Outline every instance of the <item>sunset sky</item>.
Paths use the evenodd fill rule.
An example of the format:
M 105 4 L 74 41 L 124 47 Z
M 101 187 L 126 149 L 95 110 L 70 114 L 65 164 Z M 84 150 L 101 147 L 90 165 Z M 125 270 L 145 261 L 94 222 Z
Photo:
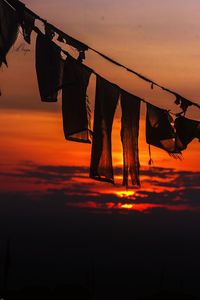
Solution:
M 183 153 L 183 160 L 175 160 L 162 150 L 151 146 L 153 163 L 152 167 L 148 166 L 149 156 L 145 136 L 145 105 L 142 104 L 140 125 L 139 152 L 141 167 L 141 189 L 122 187 L 122 148 L 120 139 L 121 113 L 118 105 L 113 126 L 112 138 L 115 185 L 94 181 L 89 178 L 89 172 L 91 145 L 65 141 L 62 125 L 61 94 L 57 103 L 45 103 L 40 100 L 35 68 L 35 33 L 33 33 L 31 45 L 25 44 L 20 33 L 7 58 L 8 68 L 3 66 L 0 71 L 0 278 L 0 292 L 7 239 L 10 241 L 11 265 L 9 270 L 8 287 L 18 288 L 31 285 L 46 285 L 52 288 L 59 284 L 81 284 L 92 289 L 95 295 L 92 299 L 138 299 L 143 295 L 149 295 L 163 289 L 172 289 L 199 296 L 200 244 L 199 240 L 200 234 L 199 216 L 200 212 L 200 174 L 199 143 L 196 138 Z M 200 103 L 200 0 L 23 0 L 27 6 L 48 21 L 72 36 L 127 66 L 195 102 Z M 178 108 L 174 103 L 174 97 L 156 88 L 152 90 L 151 86 L 88 50 L 84 63 L 112 82 L 158 106 L 178 112 Z M 92 75 L 88 89 L 92 112 L 94 109 L 95 85 L 95 76 Z M 200 121 L 199 110 L 193 107 L 188 109 L 186 117 Z M 74 56 L 78 53 L 71 47 L 66 48 Z
M 200 28 L 199 15 L 200 3 L 196 0 L 188 1 L 184 0 L 168 1 L 151 0 L 123 1 L 100 0 L 50 1 L 28 0 L 24 3 L 37 13 L 69 34 L 133 69 L 172 89 L 194 101 L 199 102 L 200 88 L 199 82 L 200 66 Z M 61 107 L 61 96 L 58 103 L 44 103 L 40 101 L 35 71 L 35 34 L 32 35 L 32 45 L 24 44 L 21 34 L 8 56 L 9 69 L 3 66 L 0 75 L 0 84 L 2 95 L 0 100 L 1 166 L 2 191 L 49 189 L 52 185 L 51 181 L 42 188 L 39 184 L 27 182 L 26 178 L 14 176 L 26 168 L 32 171 L 43 166 L 56 167 L 89 167 L 91 146 L 65 141 L 62 128 Z M 135 94 L 161 107 L 177 112 L 172 95 L 165 93 L 158 89 L 151 90 L 150 85 L 144 82 L 106 61 L 90 51 L 86 55 L 86 64 L 108 79 Z M 97 192 L 103 195 L 107 193 L 120 197 L 117 193 L 124 190 L 120 187 L 121 179 L 122 155 L 120 139 L 120 111 L 118 107 L 113 128 L 113 159 L 116 170 L 116 186 L 94 182 L 88 179 L 88 170 L 83 172 L 83 177 L 72 176 L 69 181 L 62 180 L 58 183 L 66 188 L 78 183 L 76 189 L 85 190 L 89 193 Z M 198 157 L 199 146 L 197 139 L 191 143 L 183 154 L 183 161 L 174 160 L 161 150 L 152 147 L 152 154 L 155 168 L 171 169 L 171 173 L 181 171 L 190 171 L 193 177 L 200 168 Z M 140 127 L 140 159 L 142 171 L 153 174 L 153 169 L 148 167 L 148 149 L 145 139 L 145 104 L 142 108 Z M 95 77 L 92 76 L 88 91 L 92 108 L 94 107 Z M 142 190 L 146 191 L 151 187 L 153 192 L 154 183 L 142 174 Z M 199 109 L 191 108 L 186 116 L 199 120 Z M 155 180 L 160 182 L 160 191 L 165 190 L 159 177 Z M 74 49 L 70 48 L 71 53 L 77 55 Z M 24 46 L 27 51 L 21 51 Z M 169 188 L 171 183 L 169 179 Z M 148 185 L 145 180 L 149 181 Z

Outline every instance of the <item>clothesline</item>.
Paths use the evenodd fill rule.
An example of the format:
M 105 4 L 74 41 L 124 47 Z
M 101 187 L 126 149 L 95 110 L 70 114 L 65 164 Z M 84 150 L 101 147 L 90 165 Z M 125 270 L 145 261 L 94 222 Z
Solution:
M 122 64 L 113 59 L 90 46 L 72 37 L 48 22 L 37 14 L 25 6 L 25 4 L 18 0 L 4 0 L 2 1 L 6 2 L 16 10 L 23 8 L 27 13 L 31 14 L 34 18 L 39 20 L 45 24 L 51 31 L 56 32 L 61 40 L 65 39 L 67 43 L 74 47 L 81 53 L 82 55 L 85 51 L 90 50 L 96 53 L 108 61 L 118 66 L 135 75 L 141 79 L 151 84 L 152 89 L 155 85 L 156 86 L 165 91 L 175 96 L 176 98 L 175 104 L 180 105 L 180 106 L 183 110 L 185 112 L 189 106 L 193 105 L 200 109 L 200 105 L 199 104 L 187 99 L 176 92 L 170 89 L 163 86 L 141 74 Z M 32 29 L 36 31 L 37 32 L 38 32 L 38 28 L 36 27 Z M 141 99 L 141 100 L 146 103 L 150 103 L 149 102 L 143 99 Z M 97 72 L 92 72 L 95 73 Z
M 93 69 L 83 64 L 82 65 L 90 69 L 92 74 L 96 75 L 95 76 L 107 81 L 108 83 L 117 89 L 122 93 L 126 93 L 131 95 L 134 96 L 131 92 L 129 92 L 124 89 L 119 85 L 116 84 L 112 82 L 107 79 L 106 79 L 96 71 Z M 146 104 L 150 104 L 156 108 L 157 108 L 162 109 L 159 106 L 157 106 L 151 103 L 140 97 L 136 97 L 142 102 Z M 63 52 L 66 56 L 70 56 L 70 54 L 66 51 L 64 50 L 55 43 L 53 41 L 53 44 Z M 170 114 L 175 115 L 177 115 L 171 112 L 172 111 L 165 109 L 163 109 L 161 110 L 170 112 Z M 36 27 L 35 28 L 35 32 L 40 33 L 42 32 Z M 65 86 L 63 85 L 58 88 L 61 89 Z
M 92 73 L 96 76 L 105 80 L 110 84 L 116 87 L 119 91 L 128 93 L 128 94 L 132 95 L 131 93 L 126 91 L 126 90 L 122 88 L 118 85 L 114 83 L 109 81 L 109 80 L 102 77 L 98 72 L 93 69 L 90 68 Z M 57 49 L 61 49 L 59 50 L 62 51 L 63 54 L 67 56 L 70 55 L 67 51 L 60 47 L 59 45 L 52 41 L 52 42 Z M 140 101 L 146 104 L 150 104 L 157 108 L 161 108 L 160 107 L 152 104 L 144 99 L 140 97 L 137 97 L 141 100 Z M 34 26 L 33 29 L 34 32 L 38 34 L 42 34 L 41 33 L 40 29 L 36 26 Z M 12 0 L 3 0 L 3 1 L 8 3 L 10 7 L 16 11 L 16 10 L 9 2 L 14 1 Z M 46 21 L 42 19 L 34 13 L 33 14 L 34 18 L 38 17 L 37 18 L 41 21 L 44 22 Z M 63 85 L 58 87 L 61 89 L 65 86 Z M 27 9 L 28 11 L 29 13 L 29 9 Z M 87 67 L 89 66 L 84 65 Z M 172 112 L 169 113 L 173 114 Z M 165 110 L 164 108 L 163 110 Z M 23 33 L 22 34 L 23 36 Z

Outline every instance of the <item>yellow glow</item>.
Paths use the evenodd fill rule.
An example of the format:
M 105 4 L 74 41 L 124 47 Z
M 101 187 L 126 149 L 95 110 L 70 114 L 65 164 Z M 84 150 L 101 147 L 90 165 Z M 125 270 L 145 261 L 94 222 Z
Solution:
M 115 193 L 118 197 L 122 198 L 126 198 L 133 197 L 134 196 L 136 192 L 134 191 L 122 190 L 124 191 L 116 191 Z
M 133 208 L 133 204 L 123 204 L 122 203 L 121 208 L 128 209 L 132 209 Z

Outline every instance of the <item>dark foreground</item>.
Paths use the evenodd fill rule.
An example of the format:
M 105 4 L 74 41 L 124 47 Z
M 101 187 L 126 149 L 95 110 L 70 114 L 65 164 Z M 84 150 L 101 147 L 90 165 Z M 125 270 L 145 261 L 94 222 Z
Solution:
M 17 291 L 3 292 L 1 294 L 1 299 L 5 299 L 11 300 L 20 299 L 24 300 L 27 299 L 31 300 L 38 299 L 48 300 L 52 299 L 76 299 L 91 300 L 96 299 L 95 292 L 88 289 L 84 287 L 76 285 L 70 285 L 66 286 L 59 286 L 54 289 L 50 289 L 46 287 L 27 287 Z M 114 292 L 114 290 L 112 294 L 106 294 L 106 291 L 104 291 L 103 299 L 130 299 L 147 300 L 151 300 L 155 299 L 160 300 L 170 300 L 174 299 L 181 300 L 193 300 L 198 299 L 193 296 L 188 294 L 188 295 L 184 294 L 180 291 L 160 291 L 148 296 L 148 295 L 136 298 L 131 295 L 127 295 L 126 293 L 120 295 Z
M 160 209 L 153 209 L 147 213 L 130 211 L 117 213 L 113 211 L 108 212 L 84 209 L 71 209 L 65 206 L 65 199 L 45 199 L 38 201 L 31 201 L 27 198 L 9 197 L 5 199 L 1 198 L 0 205 L 0 280 L 1 288 L 6 285 L 9 291 L 18 291 L 5 295 L 1 294 L 2 298 L 9 299 L 105 299 L 187 299 L 199 299 L 200 291 L 200 216 L 199 212 L 173 212 Z M 5 249 L 9 239 L 9 249 Z M 5 283 L 5 273 L 7 279 Z

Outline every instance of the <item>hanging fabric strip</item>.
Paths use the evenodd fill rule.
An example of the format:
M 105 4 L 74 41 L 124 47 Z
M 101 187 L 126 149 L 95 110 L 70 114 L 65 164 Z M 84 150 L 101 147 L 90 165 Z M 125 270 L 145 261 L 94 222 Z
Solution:
M 200 141 L 200 122 L 186 118 L 182 116 L 181 116 L 177 118 L 176 117 L 175 124 L 176 133 L 177 135 L 176 140 L 177 148 L 181 150 L 182 150 L 186 149 L 188 144 L 195 138 L 198 138 Z
M 121 107 L 122 111 L 121 128 L 121 139 L 123 147 L 123 186 L 124 184 L 127 188 L 129 184 L 129 174 L 130 174 L 132 185 L 136 186 L 140 186 L 139 169 L 140 168 L 138 150 L 139 123 L 140 115 L 140 104 L 141 102 L 139 98 L 128 93 L 122 90 L 121 97 Z
M 30 14 L 25 11 L 23 11 L 21 17 L 21 25 L 23 33 L 24 39 L 26 42 L 30 44 L 31 42 L 31 34 L 33 30 L 35 22 L 35 18 Z
M 113 120 L 115 112 L 119 97 L 119 91 L 118 87 L 112 84 L 101 77 L 97 75 L 96 96 L 95 104 L 94 123 L 94 128 L 92 149 L 90 171 L 90 177 L 97 180 L 109 182 L 114 184 L 114 179 L 112 161 L 112 155 L 111 136 Z
M 61 49 L 54 43 L 41 33 L 38 33 L 36 43 L 36 70 L 41 100 L 45 102 L 57 102 L 58 90 L 61 88 L 63 75 L 64 61 L 61 56 Z
M 16 13 L 6 2 L 2 1 L 0 1 L 0 67 L 3 63 L 7 66 L 6 56 L 8 52 L 15 42 L 17 38 L 19 25 L 18 18 Z
M 170 115 L 167 111 L 154 106 L 150 104 L 147 104 L 146 125 L 146 140 L 148 144 L 158 147 L 166 151 L 170 154 L 176 153 L 180 153 L 180 151 L 176 149 L 175 137 L 175 133 L 174 129 L 171 124 L 172 120 L 171 116 Z
M 63 85 L 63 98 L 62 103 L 63 123 L 65 138 L 69 140 L 80 142 L 91 143 L 91 136 L 90 111 L 89 100 L 86 94 L 88 85 L 92 70 L 86 66 L 80 63 L 68 54 L 66 59 L 64 68 Z

